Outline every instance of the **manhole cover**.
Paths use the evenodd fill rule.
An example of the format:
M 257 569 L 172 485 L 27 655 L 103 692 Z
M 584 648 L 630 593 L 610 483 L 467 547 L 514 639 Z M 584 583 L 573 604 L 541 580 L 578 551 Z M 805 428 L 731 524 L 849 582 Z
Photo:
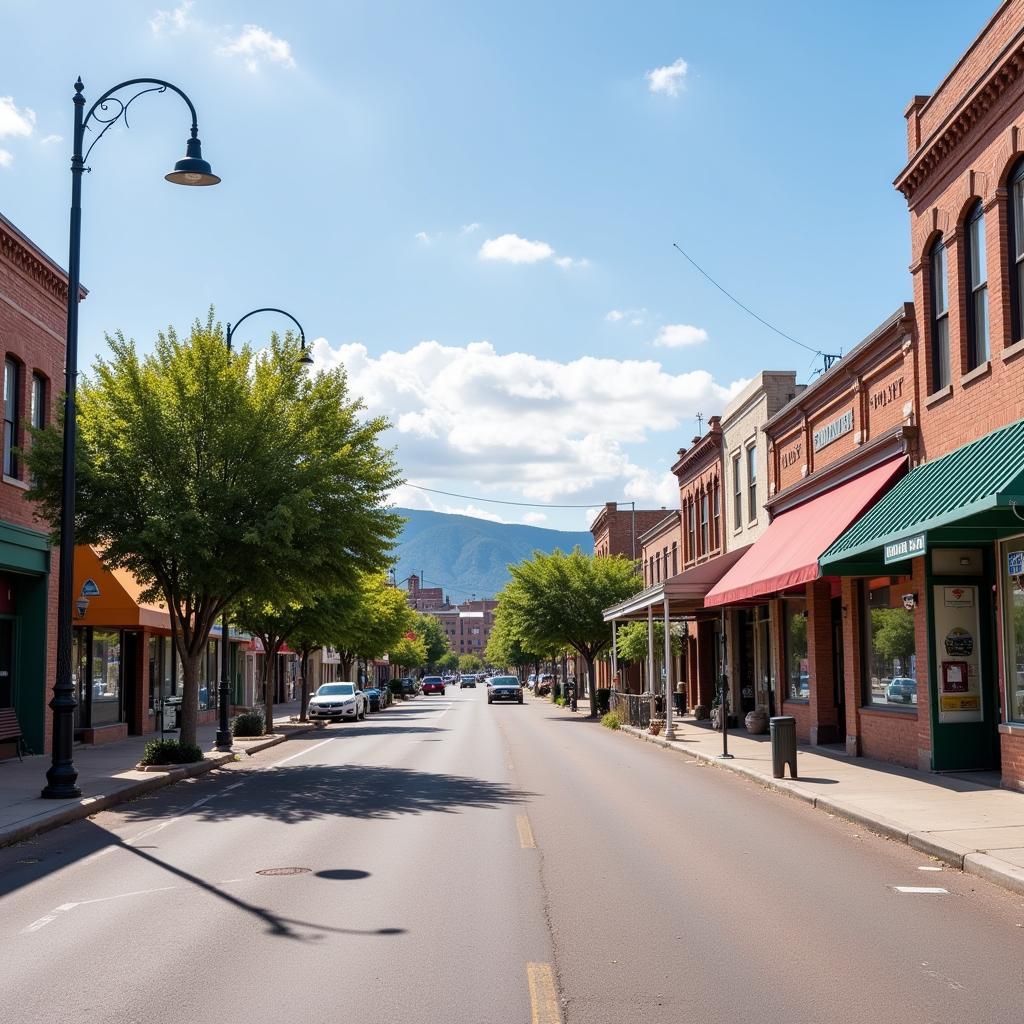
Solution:
M 256 873 L 263 876 L 283 876 L 294 875 L 311 872 L 312 869 L 307 867 L 278 867 L 258 870 Z

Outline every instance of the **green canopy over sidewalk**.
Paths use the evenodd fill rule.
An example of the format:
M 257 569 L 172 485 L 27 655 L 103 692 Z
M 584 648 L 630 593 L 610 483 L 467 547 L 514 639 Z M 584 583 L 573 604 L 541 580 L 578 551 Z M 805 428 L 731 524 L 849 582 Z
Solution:
M 938 544 L 965 545 L 983 544 L 1016 533 L 1024 533 L 1024 420 L 995 431 L 948 454 L 915 468 L 846 530 L 821 556 L 819 563 L 823 575 L 874 575 L 894 572 L 891 565 L 923 553 L 925 547 Z

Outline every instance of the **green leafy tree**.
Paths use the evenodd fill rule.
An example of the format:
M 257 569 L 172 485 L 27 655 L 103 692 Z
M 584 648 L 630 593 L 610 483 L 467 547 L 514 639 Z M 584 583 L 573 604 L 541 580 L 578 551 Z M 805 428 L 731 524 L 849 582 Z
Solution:
M 443 671 L 457 671 L 459 659 L 457 654 L 449 649 L 437 662 L 437 667 Z
M 359 658 L 371 660 L 381 657 L 398 644 L 405 632 L 413 629 L 413 616 L 404 593 L 388 583 L 384 573 L 366 573 L 358 575 L 352 588 L 354 599 L 347 607 L 338 624 L 338 628 L 331 641 L 339 650 L 341 677 L 351 679 L 354 662 Z
M 648 630 L 646 621 L 639 620 L 621 624 L 617 631 L 616 649 L 618 658 L 622 661 L 640 664 L 646 676 L 648 653 Z M 653 649 L 656 661 L 660 662 L 664 660 L 664 622 L 656 620 L 653 624 Z M 671 648 L 674 654 L 680 654 L 683 644 L 682 635 L 674 626 L 670 628 Z
M 350 396 L 343 368 L 310 375 L 300 363 L 298 339 L 273 335 L 258 355 L 246 346 L 228 358 L 223 332 L 211 313 L 204 324 L 197 321 L 186 338 L 171 329 L 159 335 L 152 353 L 143 355 L 120 333 L 108 338 L 109 356 L 98 359 L 78 390 L 76 541 L 100 547 L 106 566 L 129 570 L 145 588 L 143 597 L 166 602 L 183 674 L 182 742 L 195 743 L 198 711 L 198 672 L 212 626 L 223 609 L 247 595 L 280 608 L 309 599 L 319 580 L 385 567 L 402 519 L 384 505 L 398 478 L 392 454 L 379 445 L 384 419 L 364 419 L 362 403 Z M 41 514 L 57 527 L 61 505 L 62 423 L 32 431 L 32 443 L 24 454 L 34 482 L 29 496 L 39 503 Z
M 426 648 L 422 640 L 415 636 L 402 636 L 388 652 L 388 658 L 390 663 L 406 669 L 413 669 L 423 666 L 426 662 Z
M 531 649 L 512 629 L 507 615 L 502 613 L 500 605 L 495 614 L 494 622 L 485 652 L 485 658 L 489 664 L 507 668 L 515 667 L 518 671 L 529 665 L 537 666 L 545 659 L 545 655 Z
M 423 641 L 426 649 L 426 665 L 431 666 L 436 666 L 445 653 L 449 651 L 449 643 L 441 623 L 437 617 L 428 613 L 417 613 L 412 628 Z
M 460 672 L 467 673 L 479 672 L 485 665 L 480 657 L 471 653 L 460 655 L 458 661 L 458 665 Z
M 512 579 L 499 595 L 499 609 L 509 617 L 509 627 L 515 636 L 534 649 L 570 647 L 585 661 L 590 682 L 590 714 L 596 717 L 595 660 L 611 644 L 610 630 L 603 617 L 603 609 L 622 601 L 641 589 L 642 581 L 633 562 L 620 556 L 611 557 L 586 555 L 578 549 L 567 555 L 557 550 L 549 554 L 536 551 L 532 558 L 509 567 Z

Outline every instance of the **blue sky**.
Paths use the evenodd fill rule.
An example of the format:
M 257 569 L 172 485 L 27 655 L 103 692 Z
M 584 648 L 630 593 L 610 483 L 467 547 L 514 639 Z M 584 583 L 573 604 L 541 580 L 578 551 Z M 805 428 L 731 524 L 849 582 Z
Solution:
M 184 150 L 187 111 L 173 96 L 144 97 L 133 109 L 132 129 L 112 132 L 96 147 L 85 182 L 81 359 L 85 367 L 104 349 L 103 332 L 121 328 L 145 348 L 166 323 L 184 326 L 213 303 L 224 320 L 263 305 L 283 306 L 302 320 L 321 365 L 345 364 L 371 410 L 392 417 L 391 439 L 408 480 L 446 491 L 531 502 L 594 505 L 618 498 L 656 506 L 675 502 L 667 467 L 696 431 L 694 415 L 719 413 L 732 388 L 762 368 L 793 368 L 807 380 L 812 358 L 733 307 L 671 247 L 674 240 L 757 313 L 816 349 L 845 352 L 910 295 L 907 209 L 890 182 L 906 160 L 903 109 L 913 94 L 931 92 L 995 10 L 995 0 L 835 3 L 446 3 L 106 2 L 85 18 L 79 5 L 0 0 L 0 34 L 8 43 L 0 73 L 0 210 L 62 264 L 66 261 L 72 85 L 80 73 L 90 98 L 122 79 L 149 76 L 171 80 L 198 106 L 204 153 L 224 180 L 216 189 L 177 189 L 161 179 Z M 402 489 L 399 502 L 573 529 L 586 527 L 588 511 L 501 507 Z M 282 324 L 253 317 L 251 341 Z

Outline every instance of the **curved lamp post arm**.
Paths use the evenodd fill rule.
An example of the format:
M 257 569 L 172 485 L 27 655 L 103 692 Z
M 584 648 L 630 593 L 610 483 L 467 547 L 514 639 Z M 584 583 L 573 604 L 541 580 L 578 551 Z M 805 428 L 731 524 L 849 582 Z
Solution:
M 250 311 L 243 316 L 233 325 L 228 322 L 226 339 L 228 352 L 231 353 L 232 347 L 232 339 L 235 332 L 242 323 L 251 316 L 265 312 L 277 313 L 291 320 L 298 329 L 300 336 L 300 343 L 302 355 L 299 361 L 305 364 L 313 362 L 306 349 L 306 340 L 303 327 L 293 315 L 282 309 L 274 307 L 264 307 Z

